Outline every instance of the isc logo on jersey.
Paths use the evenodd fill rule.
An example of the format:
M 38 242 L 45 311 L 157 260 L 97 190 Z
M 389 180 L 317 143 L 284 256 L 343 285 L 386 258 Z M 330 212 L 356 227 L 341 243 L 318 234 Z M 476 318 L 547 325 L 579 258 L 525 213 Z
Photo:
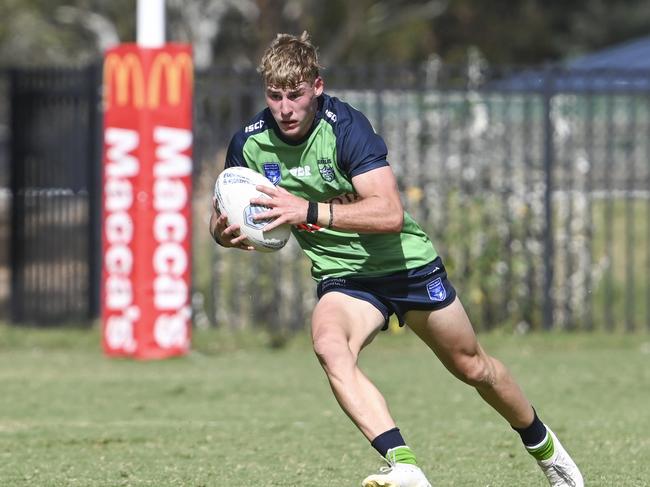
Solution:
M 336 114 L 331 111 L 327 109 L 325 109 L 325 115 L 335 123 L 337 122 L 337 118 Z
M 249 125 L 244 128 L 244 132 L 246 133 L 250 133 L 260 129 L 263 128 L 264 124 L 264 120 L 258 120 L 258 121 Z

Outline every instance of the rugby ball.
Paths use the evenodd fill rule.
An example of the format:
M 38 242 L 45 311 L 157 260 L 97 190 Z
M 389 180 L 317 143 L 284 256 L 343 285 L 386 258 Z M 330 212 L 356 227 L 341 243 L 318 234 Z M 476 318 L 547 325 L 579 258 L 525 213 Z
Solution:
M 249 203 L 253 198 L 271 198 L 256 189 L 256 185 L 275 187 L 264 175 L 246 167 L 232 167 L 224 170 L 217 179 L 214 189 L 214 193 L 221 211 L 227 215 L 229 225 L 238 224 L 242 234 L 246 235 L 247 239 L 256 250 L 264 252 L 276 251 L 285 246 L 290 236 L 290 224 L 283 224 L 266 232 L 265 228 L 274 219 L 258 220 L 253 220 L 254 215 L 267 211 L 268 207 Z

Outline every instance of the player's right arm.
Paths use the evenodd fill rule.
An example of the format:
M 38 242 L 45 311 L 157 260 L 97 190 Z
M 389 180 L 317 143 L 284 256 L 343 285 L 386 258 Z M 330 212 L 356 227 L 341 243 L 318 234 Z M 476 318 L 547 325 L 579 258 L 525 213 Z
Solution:
M 218 205 L 217 199 L 213 196 L 212 203 L 212 212 L 210 220 L 209 229 L 211 235 L 217 244 L 229 248 L 238 248 L 244 250 L 255 250 L 247 241 L 245 236 L 241 235 L 239 225 L 228 225 L 227 215 L 222 213 Z M 240 131 L 234 135 L 229 144 L 226 156 L 225 164 L 225 168 L 236 166 L 248 167 L 243 156 L 244 132 Z
M 221 213 L 216 198 L 213 198 L 212 204 L 213 208 L 212 214 L 210 220 L 210 232 L 214 240 L 221 246 L 238 248 L 244 250 L 256 250 L 246 239 L 246 237 L 241 235 L 239 225 L 228 225 L 227 215 Z M 238 166 L 249 167 L 244 155 L 243 150 L 246 139 L 252 132 L 242 129 L 231 138 L 227 151 L 225 161 L 225 168 Z M 254 117 L 255 125 L 263 126 L 260 122 L 265 111 L 259 113 Z M 253 127 L 249 123 L 248 128 Z

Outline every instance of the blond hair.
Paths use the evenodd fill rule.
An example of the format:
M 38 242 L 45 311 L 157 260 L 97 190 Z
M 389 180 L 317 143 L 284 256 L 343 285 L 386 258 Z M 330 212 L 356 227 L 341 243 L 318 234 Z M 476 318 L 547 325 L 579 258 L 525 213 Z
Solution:
M 271 86 L 283 89 L 295 88 L 303 82 L 312 83 L 319 75 L 320 66 L 318 60 L 317 48 L 312 44 L 308 32 L 304 31 L 300 36 L 279 33 L 266 50 L 257 69 L 262 76 L 267 86 Z

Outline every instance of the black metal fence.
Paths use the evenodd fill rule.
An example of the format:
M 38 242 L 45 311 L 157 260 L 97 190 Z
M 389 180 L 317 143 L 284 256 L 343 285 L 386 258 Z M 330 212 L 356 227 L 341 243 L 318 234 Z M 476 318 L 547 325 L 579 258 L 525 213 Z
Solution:
M 9 244 L 8 260 L 3 267 L 9 271 L 10 292 L 3 294 L 9 298 L 8 314 L 12 321 L 42 324 L 81 322 L 89 323 L 99 311 L 100 211 L 101 183 L 99 170 L 101 132 L 99 71 L 96 65 L 80 69 L 47 69 L 11 70 L 6 74 L 9 94 L 8 125 L 10 136 L 7 146 L 11 166 L 9 186 L 10 205 L 3 205 L 5 222 L 8 217 L 9 225 L 4 225 L 2 239 Z
M 8 308 L 10 301 L 10 267 L 9 251 L 11 230 L 11 203 L 10 178 L 11 172 L 9 158 L 9 87 L 8 76 L 0 69 L 0 318 L 6 318 L 8 314 Z
M 445 260 L 452 279 L 479 330 L 505 325 L 520 330 L 548 328 L 626 330 L 650 329 L 650 72 L 570 72 L 552 69 L 507 74 L 429 65 L 412 68 L 384 67 L 342 67 L 325 71 L 326 90 L 363 110 L 389 146 L 389 159 L 397 176 L 407 210 L 425 227 Z M 12 177 L 2 199 L 5 216 L 0 237 L 13 245 L 0 266 L 0 294 L 15 320 L 41 322 L 78 320 L 97 315 L 99 274 L 99 164 L 101 145 L 98 104 L 99 80 L 95 67 L 76 70 L 14 72 L 0 83 L 0 163 L 11 161 Z M 222 164 L 230 135 L 264 105 L 257 73 L 228 67 L 197 74 L 195 92 L 194 299 L 195 323 L 238 328 L 265 325 L 278 336 L 306 327 L 315 298 L 315 286 L 309 276 L 308 264 L 293 241 L 282 251 L 267 256 L 220 249 L 211 242 L 206 231 L 212 186 Z
M 650 72 L 569 72 L 557 69 L 523 73 L 487 73 L 477 69 L 455 70 L 433 65 L 414 68 L 378 67 L 337 68 L 325 73 L 326 90 L 363 110 L 388 144 L 390 161 L 403 191 L 405 207 L 427 230 L 447 264 L 451 276 L 478 330 L 505 325 L 519 330 L 560 328 L 575 329 L 637 330 L 650 328 Z M 207 283 L 212 284 L 209 315 L 218 325 L 240 327 L 267 322 L 279 334 L 306 326 L 315 298 L 306 263 L 294 244 L 274 255 L 251 255 L 214 247 L 213 270 L 196 284 L 207 295 Z M 199 78 L 196 126 L 207 190 L 223 161 L 223 150 L 233 130 L 264 106 L 256 73 L 216 70 Z

